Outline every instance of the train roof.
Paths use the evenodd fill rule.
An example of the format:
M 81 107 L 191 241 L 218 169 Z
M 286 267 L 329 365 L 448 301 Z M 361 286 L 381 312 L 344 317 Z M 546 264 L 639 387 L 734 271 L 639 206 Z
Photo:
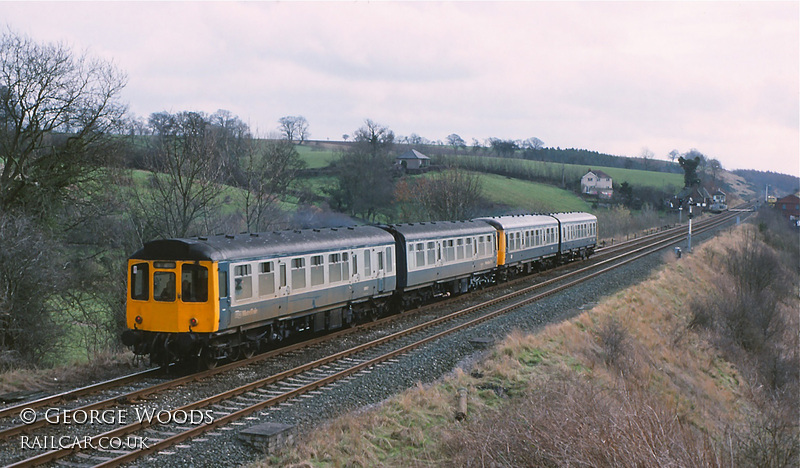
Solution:
M 153 260 L 200 260 L 209 261 L 242 260 L 252 258 L 282 257 L 292 255 L 379 245 L 394 244 L 394 237 L 383 229 L 372 226 L 351 227 L 265 232 L 259 233 L 159 240 L 146 243 L 143 248 L 133 254 L 130 259 Z
M 568 213 L 555 213 L 551 215 L 558 219 L 562 222 L 588 222 L 597 220 L 596 216 L 589 213 L 581 212 L 572 212 Z
M 549 215 L 528 214 L 526 215 L 515 215 L 491 217 L 477 218 L 490 224 L 499 229 L 507 230 L 508 229 L 531 228 L 546 227 L 552 225 L 558 226 L 558 221 L 553 217 Z
M 422 240 L 464 236 L 492 234 L 497 231 L 492 226 L 482 221 L 476 220 L 470 220 L 466 221 L 442 221 L 402 224 L 395 224 L 387 226 L 386 228 L 402 235 L 407 242 L 413 242 Z

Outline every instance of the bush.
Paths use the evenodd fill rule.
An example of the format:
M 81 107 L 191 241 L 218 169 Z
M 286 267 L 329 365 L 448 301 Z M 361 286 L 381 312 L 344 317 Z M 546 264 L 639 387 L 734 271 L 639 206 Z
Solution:
M 726 450 L 704 433 L 696 432 L 690 425 L 682 423 L 675 413 L 645 391 L 621 386 L 614 389 L 603 389 L 573 377 L 562 377 L 539 385 L 529 393 L 529 397 L 512 400 L 501 415 L 490 414 L 472 423 L 445 442 L 446 453 L 451 457 L 450 465 L 466 467 L 493 466 L 499 467 L 612 466 L 662 467 L 667 466 L 730 466 Z
M 620 366 L 626 356 L 629 344 L 629 335 L 628 331 L 616 318 L 612 316 L 599 328 L 598 335 L 602 351 L 602 356 L 604 363 L 608 366 Z
M 0 351 L 14 359 L 2 359 L 7 363 L 38 363 L 55 345 L 56 337 L 60 336 L 62 329 L 52 320 L 50 300 L 56 296 L 62 285 L 63 277 L 59 267 L 59 250 L 56 244 L 46 237 L 39 226 L 26 217 L 0 213 L 0 298 Z

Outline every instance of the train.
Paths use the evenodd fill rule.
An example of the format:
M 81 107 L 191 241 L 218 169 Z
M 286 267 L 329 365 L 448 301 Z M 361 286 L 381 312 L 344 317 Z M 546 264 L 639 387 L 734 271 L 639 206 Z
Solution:
M 445 221 L 278 231 L 149 241 L 129 258 L 126 310 L 127 329 L 121 337 L 136 355 L 147 356 L 155 364 L 187 361 L 209 369 L 222 361 L 242 358 L 304 334 L 332 331 L 431 302 L 437 298 L 457 295 L 592 255 L 597 243 L 597 217 L 584 212 L 483 217 L 462 221 Z

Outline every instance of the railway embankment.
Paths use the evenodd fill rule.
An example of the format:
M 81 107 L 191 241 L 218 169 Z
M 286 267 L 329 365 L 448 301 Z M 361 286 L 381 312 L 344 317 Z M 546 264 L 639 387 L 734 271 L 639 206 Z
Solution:
M 513 332 L 477 362 L 466 365 L 433 384 L 416 386 L 370 409 L 342 416 L 308 434 L 301 435 L 294 445 L 265 460 L 262 465 L 332 466 L 797 466 L 800 456 L 798 388 L 800 317 L 797 232 L 781 230 L 780 223 L 760 218 L 698 246 L 691 255 L 669 259 L 646 280 L 610 296 L 568 320 L 547 326 L 535 334 Z M 465 388 L 467 395 L 466 417 L 457 422 L 456 417 Z

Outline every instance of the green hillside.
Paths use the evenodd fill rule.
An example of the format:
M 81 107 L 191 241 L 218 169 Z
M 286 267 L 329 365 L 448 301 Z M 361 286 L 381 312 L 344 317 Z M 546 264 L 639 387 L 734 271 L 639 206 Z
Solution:
M 439 158 L 442 164 L 455 165 L 474 171 L 504 175 L 521 179 L 530 180 L 565 181 L 568 185 L 579 183 L 581 177 L 590 169 L 601 170 L 611 176 L 615 184 L 626 182 L 636 187 L 648 187 L 660 189 L 683 187 L 683 174 L 678 174 L 609 167 L 567 164 L 483 156 L 447 156 Z
M 305 145 L 298 145 L 295 147 L 301 158 L 306 164 L 308 169 L 317 169 L 327 167 L 335 159 L 336 155 L 334 151 Z
M 511 207 L 515 207 L 528 212 L 552 212 L 575 211 L 590 211 L 591 205 L 583 200 L 573 192 L 561 189 L 551 185 L 517 179 L 491 174 L 481 174 L 481 180 L 483 188 L 483 196 L 491 202 Z

